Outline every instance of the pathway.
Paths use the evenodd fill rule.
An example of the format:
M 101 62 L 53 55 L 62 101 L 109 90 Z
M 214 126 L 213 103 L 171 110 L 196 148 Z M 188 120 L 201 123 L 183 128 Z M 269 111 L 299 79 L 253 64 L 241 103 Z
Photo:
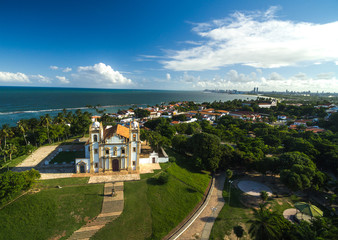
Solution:
M 35 167 L 49 155 L 54 151 L 55 151 L 58 146 L 59 145 L 53 145 L 51 146 L 46 146 L 40 147 L 36 150 L 30 155 L 22 162 L 14 168 L 11 170 L 14 171 L 19 172 L 27 170 L 31 170 L 30 169 Z
M 216 176 L 212 192 L 209 201 L 207 205 L 200 215 L 196 219 L 185 232 L 176 239 L 184 240 L 199 239 L 205 240 L 209 239 L 210 233 L 215 220 L 224 205 L 224 200 L 222 194 L 225 178 L 225 172 Z
M 108 223 L 116 219 L 122 213 L 124 205 L 123 182 L 115 182 L 114 187 L 116 195 L 114 196 L 110 195 L 112 194 L 113 183 L 105 183 L 104 188 L 104 196 L 101 213 L 92 221 L 87 224 L 76 231 L 70 236 L 69 240 L 82 240 L 91 238 L 91 237 Z

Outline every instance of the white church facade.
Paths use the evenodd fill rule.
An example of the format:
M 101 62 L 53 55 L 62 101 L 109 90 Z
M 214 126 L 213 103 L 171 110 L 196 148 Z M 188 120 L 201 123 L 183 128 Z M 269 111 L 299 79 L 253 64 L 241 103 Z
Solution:
M 149 154 L 142 154 L 142 144 L 140 140 L 140 133 L 139 124 L 135 121 L 130 123 L 128 127 L 119 124 L 114 126 L 103 127 L 102 123 L 96 121 L 96 118 L 89 128 L 89 139 L 85 145 L 85 158 L 81 158 L 75 159 L 75 167 L 76 173 L 132 173 L 139 172 L 143 164 L 159 163 L 168 161 L 168 156 L 159 157 L 158 153 L 153 152 Z

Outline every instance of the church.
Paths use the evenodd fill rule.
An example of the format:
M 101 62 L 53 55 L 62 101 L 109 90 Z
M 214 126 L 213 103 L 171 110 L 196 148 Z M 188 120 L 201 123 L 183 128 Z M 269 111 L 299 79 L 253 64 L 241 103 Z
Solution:
M 164 162 L 168 162 L 168 156 L 164 153 L 161 157 L 158 153 L 152 152 L 145 152 L 146 146 L 140 140 L 140 130 L 138 122 L 134 121 L 129 123 L 129 126 L 124 126 L 119 124 L 112 126 L 103 127 L 102 123 L 97 121 L 97 117 L 93 117 L 93 122 L 89 128 L 89 139 L 85 145 L 85 158 L 79 158 L 75 159 L 75 169 L 76 173 L 136 173 L 140 172 L 140 167 L 144 164 L 148 164 Z M 143 152 L 142 146 L 145 148 Z

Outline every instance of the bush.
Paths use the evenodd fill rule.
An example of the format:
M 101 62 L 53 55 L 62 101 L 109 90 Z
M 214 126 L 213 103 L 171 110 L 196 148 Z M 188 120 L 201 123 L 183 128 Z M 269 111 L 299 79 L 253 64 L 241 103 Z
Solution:
M 162 184 L 166 184 L 168 182 L 169 176 L 167 173 L 163 172 L 164 173 L 161 173 L 157 179 L 158 183 L 164 185 Z
M 170 157 L 169 158 L 169 162 L 176 162 L 176 158 L 172 156 Z
M 32 187 L 36 180 L 36 179 L 40 178 L 40 174 L 37 170 L 33 169 L 31 169 L 31 170 L 23 172 L 16 172 L 8 171 L 0 175 L 0 204 L 2 204 L 6 202 L 11 200 L 13 198 L 23 190 L 27 190 Z

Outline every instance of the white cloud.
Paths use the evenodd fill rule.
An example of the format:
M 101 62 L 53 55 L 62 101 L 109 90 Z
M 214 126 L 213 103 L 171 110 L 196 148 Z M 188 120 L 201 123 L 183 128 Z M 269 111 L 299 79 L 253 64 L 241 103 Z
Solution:
M 308 78 L 308 77 L 305 73 L 301 73 L 301 72 L 297 74 L 296 74 L 290 78 L 293 80 L 307 80 Z
M 283 77 L 279 74 L 275 72 L 271 72 L 273 73 L 270 73 L 267 79 L 268 80 L 282 80 L 285 78 Z
M 57 66 L 50 66 L 50 69 L 54 70 L 58 70 L 60 68 Z
M 40 83 L 45 83 L 50 84 L 51 82 L 51 80 L 49 78 L 39 74 L 37 75 L 31 75 L 30 78 L 34 80 L 36 80 Z
M 171 78 L 171 76 L 168 72 L 166 75 L 166 79 L 169 81 Z
M 200 76 L 196 77 L 192 75 L 190 75 L 186 72 L 185 71 L 182 78 L 181 76 L 181 81 L 189 83 L 193 83 L 197 81 L 200 81 Z
M 333 72 L 329 72 L 327 73 L 323 73 L 317 74 L 316 79 L 332 79 L 334 78 L 334 74 Z
M 70 82 L 66 77 L 62 76 L 56 76 L 57 79 L 63 84 L 69 84 Z
M 0 72 L 0 82 L 17 83 L 29 83 L 30 81 L 29 77 L 26 74 L 18 72 L 17 73 L 5 72 Z
M 214 70 L 234 64 L 238 64 L 250 66 L 257 68 L 277 68 L 285 66 L 294 66 L 301 63 L 313 64 L 319 62 L 338 62 L 338 50 L 337 46 L 338 38 L 338 21 L 324 24 L 318 24 L 307 22 L 296 22 L 276 19 L 275 15 L 276 7 L 272 7 L 265 12 L 259 12 L 247 13 L 235 12 L 230 18 L 215 20 L 211 22 L 199 24 L 192 29 L 205 40 L 202 45 L 176 51 L 170 51 L 169 60 L 162 61 L 165 68 L 177 71 L 191 71 Z
M 92 66 L 82 66 L 78 67 L 77 72 L 78 70 L 78 74 L 73 74 L 74 77 L 82 80 L 86 80 L 90 82 L 92 85 L 92 87 L 97 87 L 96 83 L 105 86 L 123 85 L 132 84 L 132 80 L 129 79 L 123 76 L 120 72 L 116 71 L 114 71 L 110 65 L 107 65 L 103 63 L 99 63 Z
M 65 68 L 61 71 L 65 72 L 69 72 L 72 71 L 72 68 L 68 67 Z
M 231 70 L 226 74 L 226 78 L 228 81 L 235 82 L 248 82 L 257 81 L 257 74 L 254 72 L 253 72 L 248 75 L 242 73 L 240 74 L 235 70 Z

